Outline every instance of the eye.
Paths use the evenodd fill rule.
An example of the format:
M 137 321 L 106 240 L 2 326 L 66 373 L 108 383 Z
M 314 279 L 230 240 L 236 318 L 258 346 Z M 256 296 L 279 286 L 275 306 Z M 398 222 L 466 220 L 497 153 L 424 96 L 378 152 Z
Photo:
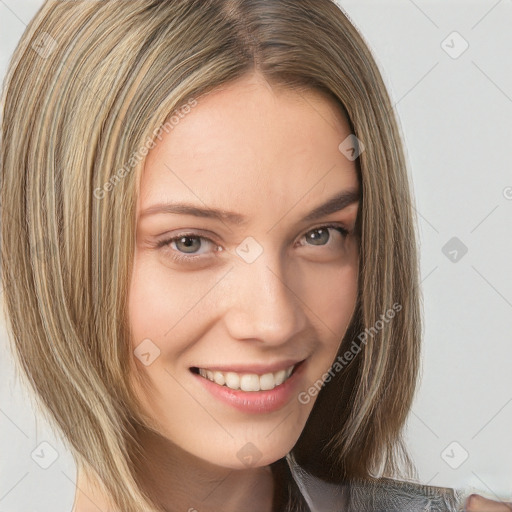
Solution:
M 172 240 L 176 245 L 179 250 L 189 254 L 195 253 L 201 246 L 201 240 L 206 240 L 202 237 L 198 236 L 184 235 L 186 236 L 181 236 Z
M 205 252 L 208 253 L 208 245 L 215 251 L 219 251 L 223 249 L 210 239 L 195 233 L 182 233 L 177 236 L 158 242 L 157 246 L 158 248 L 165 247 L 169 249 L 171 257 L 177 261 L 184 262 L 202 259 L 208 256 L 203 253 L 197 252 L 205 246 L 206 246 Z
M 341 234 L 344 240 L 348 235 L 349 231 L 340 225 L 332 224 L 330 225 L 325 225 L 311 230 L 307 232 L 304 236 L 306 240 L 308 245 L 318 246 L 322 246 L 327 245 L 331 238 L 331 234 L 330 230 L 333 229 Z

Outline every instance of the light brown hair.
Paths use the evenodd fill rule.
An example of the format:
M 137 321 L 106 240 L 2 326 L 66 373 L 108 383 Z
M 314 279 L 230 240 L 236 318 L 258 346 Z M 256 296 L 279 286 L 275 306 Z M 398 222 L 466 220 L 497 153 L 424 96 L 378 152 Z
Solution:
M 132 356 L 126 306 L 134 247 L 135 206 L 144 158 L 129 163 L 176 109 L 256 68 L 270 84 L 301 90 L 313 88 L 335 99 L 364 148 L 356 163 L 363 196 L 357 222 L 360 235 L 359 293 L 355 315 L 341 346 L 341 354 L 397 302 L 402 311 L 361 345 L 361 353 L 322 390 L 292 455 L 316 476 L 335 482 L 350 477 L 398 475 L 401 467 L 411 467 L 400 435 L 415 392 L 421 334 L 415 226 L 405 161 L 399 130 L 385 85 L 368 46 L 342 10 L 331 0 L 110 0 L 102 1 L 47 1 L 30 23 L 14 53 L 4 85 L 1 158 L 1 255 L 6 317 L 19 364 L 48 415 L 64 435 L 79 467 L 96 473 L 121 511 L 160 510 L 138 483 L 137 462 L 144 455 L 138 442 L 138 430 L 148 427 L 127 379 Z

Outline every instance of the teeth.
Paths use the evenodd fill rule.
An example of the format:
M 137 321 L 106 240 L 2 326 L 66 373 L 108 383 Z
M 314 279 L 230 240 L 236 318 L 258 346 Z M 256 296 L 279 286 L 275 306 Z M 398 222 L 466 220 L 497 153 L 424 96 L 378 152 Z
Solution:
M 240 386 L 240 376 L 237 374 L 233 372 L 229 372 L 225 374 L 225 385 L 230 388 L 236 390 L 238 390 Z
M 283 383 L 286 377 L 286 370 L 281 370 L 274 375 L 275 383 L 277 385 L 279 385 Z
M 230 389 L 251 392 L 266 390 L 271 390 L 282 383 L 289 378 L 295 366 L 293 365 L 285 370 L 281 370 L 273 373 L 267 373 L 262 375 L 252 374 L 240 374 L 233 372 L 224 372 L 199 369 L 199 374 L 203 377 L 219 385 L 229 387 Z
M 263 375 L 259 377 L 260 383 L 260 389 L 263 390 L 270 390 L 274 388 L 275 386 L 275 381 L 274 376 L 272 373 L 268 373 Z
M 225 379 L 224 375 L 220 372 L 219 371 L 215 371 L 213 374 L 213 381 L 220 385 L 224 385 L 225 383 Z
M 260 391 L 260 380 L 257 374 L 250 374 L 248 375 L 243 375 L 240 379 L 240 389 L 243 391 Z

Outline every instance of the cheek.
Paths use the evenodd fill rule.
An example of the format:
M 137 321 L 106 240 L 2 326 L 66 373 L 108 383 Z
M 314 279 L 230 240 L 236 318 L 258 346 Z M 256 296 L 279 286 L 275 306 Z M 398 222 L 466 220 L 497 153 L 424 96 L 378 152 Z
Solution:
M 163 432 L 167 429 L 174 430 L 178 419 L 199 414 L 178 382 L 182 380 L 185 375 L 176 373 L 176 369 L 181 363 L 180 357 L 199 334 L 195 330 L 200 326 L 193 322 L 194 306 L 207 289 L 207 284 L 198 283 L 191 286 L 191 276 L 185 277 L 166 269 L 156 260 L 141 254 L 135 259 L 130 286 L 128 304 L 129 321 L 131 332 L 132 355 L 131 378 L 132 388 L 142 408 L 156 429 Z M 170 411 L 181 411 L 178 416 Z
M 167 331 L 172 325 L 172 320 L 174 316 L 173 307 L 175 307 L 169 293 L 162 293 L 166 288 L 163 282 L 154 279 L 151 273 L 146 272 L 138 273 L 131 285 L 129 299 L 129 313 L 130 325 L 132 333 L 132 343 L 134 348 L 145 339 L 149 338 L 155 340 L 160 339 L 163 333 Z
M 145 258 L 141 256 L 134 264 L 129 296 L 129 319 L 132 332 L 132 342 L 135 346 L 146 338 L 153 338 L 159 341 L 162 349 L 167 344 L 162 342 L 173 337 L 174 332 L 179 331 L 186 323 L 190 323 L 189 318 L 195 307 L 207 293 L 211 285 L 209 280 L 196 278 L 186 273 L 182 274 L 165 269 L 159 262 L 149 257 Z
M 355 247 L 351 257 L 342 264 L 324 265 L 315 268 L 309 267 L 307 277 L 303 281 L 301 297 L 309 310 L 308 314 L 313 324 L 317 326 L 318 338 L 319 342 L 315 350 L 316 354 L 311 363 L 306 380 L 314 382 L 326 371 L 330 368 L 335 359 L 343 338 L 354 313 L 357 300 L 359 271 L 358 254 Z
M 321 265 L 314 267 L 310 266 L 303 270 L 305 277 L 302 282 L 301 298 L 310 310 L 312 320 L 317 319 L 320 331 L 326 332 L 327 336 L 334 334 L 344 333 L 353 314 L 357 298 L 358 286 L 358 262 L 357 253 L 343 264 Z
M 318 342 L 305 370 L 302 384 L 297 396 L 298 403 L 302 409 L 301 414 L 305 423 L 324 384 L 329 381 L 336 372 L 335 362 L 341 343 L 354 312 L 357 299 L 358 285 L 358 260 L 356 256 L 344 265 L 323 266 L 315 271 L 310 266 L 307 279 L 304 278 L 301 298 L 307 306 L 305 309 L 316 328 Z

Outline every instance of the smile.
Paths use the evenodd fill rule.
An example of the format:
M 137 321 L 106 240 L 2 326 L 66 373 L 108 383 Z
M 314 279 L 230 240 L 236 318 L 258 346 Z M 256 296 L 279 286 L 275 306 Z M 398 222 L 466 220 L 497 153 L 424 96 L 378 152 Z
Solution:
M 227 387 L 233 390 L 239 390 L 249 392 L 267 391 L 271 390 L 285 382 L 291 375 L 297 365 L 291 365 L 290 367 L 275 372 L 267 373 L 261 375 L 253 373 L 248 374 L 244 373 L 214 371 L 201 368 L 197 368 L 197 373 L 203 377 L 221 386 Z

